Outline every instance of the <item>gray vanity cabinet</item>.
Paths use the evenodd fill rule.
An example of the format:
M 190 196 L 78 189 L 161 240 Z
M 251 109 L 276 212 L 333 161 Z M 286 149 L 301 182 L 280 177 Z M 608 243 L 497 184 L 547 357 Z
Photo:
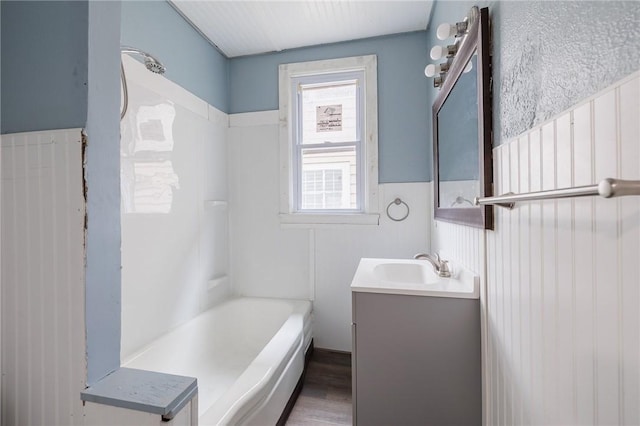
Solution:
M 481 425 L 480 307 L 478 299 L 468 299 L 373 293 L 352 291 L 353 312 L 353 406 L 354 424 L 362 426 L 457 425 Z

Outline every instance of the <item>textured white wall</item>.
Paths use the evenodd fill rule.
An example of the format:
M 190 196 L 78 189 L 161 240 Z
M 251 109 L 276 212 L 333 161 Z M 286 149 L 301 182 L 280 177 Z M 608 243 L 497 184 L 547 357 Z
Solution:
M 494 78 L 496 89 L 494 123 L 498 126 L 496 134 L 501 135 L 495 142 L 502 143 L 541 123 L 636 70 L 640 61 L 640 28 L 637 24 L 640 20 L 640 3 L 633 1 L 526 1 L 499 1 L 490 6 L 494 43 Z
M 435 1 L 427 34 L 428 47 L 443 43 L 436 39 L 436 28 L 440 23 L 460 21 L 472 6 L 488 7 L 491 21 L 493 74 L 494 144 L 500 144 L 541 123 L 636 70 L 640 61 L 640 25 L 640 1 L 553 1 L 484 0 L 480 1 Z M 429 106 L 438 93 L 438 89 L 428 89 Z
M 615 199 L 590 198 L 522 203 L 512 211 L 496 208 L 496 231 L 486 231 L 486 274 L 483 294 L 485 403 L 485 424 L 640 424 L 640 374 L 640 197 Z M 494 150 L 496 193 L 534 191 L 595 183 L 604 178 L 640 179 L 640 104 L 640 74 L 634 75 Z M 433 241 L 434 246 L 475 268 L 481 268 L 485 259 L 476 255 L 485 251 L 483 232 L 455 225 L 438 223 Z
M 425 183 L 380 184 L 380 225 L 322 226 L 312 229 L 301 226 L 281 225 L 279 219 L 279 127 L 277 110 L 230 115 L 229 146 L 229 185 L 231 245 L 231 268 L 234 290 L 243 295 L 254 296 L 314 299 L 314 343 L 319 347 L 347 351 L 351 351 L 351 299 L 350 284 L 360 258 L 369 257 L 408 258 L 419 252 L 428 250 L 428 222 L 425 218 L 430 217 L 429 185 Z M 387 218 L 384 209 L 395 197 L 400 197 L 410 205 L 411 213 L 404 222 L 394 222 Z M 397 215 L 405 212 L 392 210 Z

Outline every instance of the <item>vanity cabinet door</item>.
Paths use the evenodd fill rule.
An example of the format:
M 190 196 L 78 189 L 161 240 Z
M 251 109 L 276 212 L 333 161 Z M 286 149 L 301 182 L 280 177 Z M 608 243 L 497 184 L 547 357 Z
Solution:
M 479 301 L 475 299 L 462 299 L 353 292 L 354 340 L 354 424 L 366 426 L 385 425 L 481 425 L 481 387 Z

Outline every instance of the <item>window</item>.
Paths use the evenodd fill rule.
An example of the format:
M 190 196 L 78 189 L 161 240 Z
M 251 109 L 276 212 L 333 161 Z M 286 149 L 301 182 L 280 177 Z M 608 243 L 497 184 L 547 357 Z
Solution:
M 377 224 L 377 107 L 376 56 L 363 57 L 280 65 L 280 122 L 288 124 L 281 127 L 281 219 L 283 223 L 356 223 Z
M 293 107 L 292 112 L 293 138 L 292 142 L 293 156 L 291 164 L 294 178 L 294 210 L 300 212 L 322 211 L 363 212 L 362 169 L 362 141 L 363 128 L 362 83 L 364 79 L 364 71 L 297 77 L 292 79 Z M 332 202 L 312 203 L 304 201 L 318 198 L 318 188 L 304 184 L 308 170 L 316 173 L 319 165 L 334 176 L 339 169 L 340 177 L 348 180 L 354 184 L 344 187 L 346 196 L 342 197 L 342 188 L 339 197 L 335 194 L 329 197 Z M 342 174 L 342 168 L 347 169 Z
M 339 163 L 334 162 L 313 164 L 303 167 L 301 183 L 301 209 L 306 210 L 338 210 L 355 203 L 355 190 L 351 185 L 351 164 L 347 162 Z

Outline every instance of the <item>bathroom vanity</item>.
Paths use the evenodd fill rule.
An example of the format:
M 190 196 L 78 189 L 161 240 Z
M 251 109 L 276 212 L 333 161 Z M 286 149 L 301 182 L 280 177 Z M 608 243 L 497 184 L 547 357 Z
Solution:
M 352 282 L 353 394 L 353 411 L 354 425 L 481 425 L 480 309 L 479 302 L 479 278 L 466 271 L 454 267 L 451 279 L 438 277 L 427 262 L 418 260 L 382 259 L 362 259 Z

